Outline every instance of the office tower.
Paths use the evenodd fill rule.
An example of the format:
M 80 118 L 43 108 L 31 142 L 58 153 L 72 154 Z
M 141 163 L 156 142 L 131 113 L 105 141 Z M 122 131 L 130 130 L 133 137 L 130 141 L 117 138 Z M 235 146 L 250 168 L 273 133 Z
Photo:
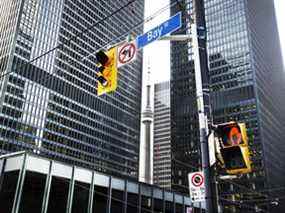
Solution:
M 284 179 L 285 171 L 284 141 L 285 136 L 284 119 L 285 108 L 283 106 L 285 102 L 284 87 L 285 82 L 284 75 L 284 70 L 273 1 L 260 0 L 262 1 L 221 1 L 215 4 L 209 0 L 205 2 L 208 36 L 208 48 L 211 82 L 213 118 L 215 123 L 221 123 L 232 120 L 242 121 L 246 123 L 251 140 L 249 141 L 252 153 L 253 168 L 253 172 L 241 178 L 236 182 L 251 190 L 247 191 L 233 184 L 221 184 L 221 191 L 230 192 L 241 197 L 233 197 L 234 199 L 249 200 L 260 198 L 267 199 L 277 197 L 285 192 L 280 191 L 275 194 L 270 193 L 270 189 L 285 185 Z M 256 209 L 267 209 L 273 212 L 282 211 L 279 203 L 279 209 L 270 205 L 270 201 L 253 204 Z M 261 194 L 252 194 L 252 191 L 265 191 L 268 196 Z
M 235 202 L 223 202 L 223 206 L 229 206 L 231 211 L 242 212 L 259 211 L 264 208 L 266 211 L 279 212 L 285 211 L 281 199 L 278 206 L 272 205 L 272 200 L 283 194 L 285 165 L 284 150 L 285 127 L 284 122 L 285 108 L 283 107 L 285 102 L 284 89 L 285 82 L 284 77 L 284 70 L 282 59 L 273 1 L 264 0 L 242 1 L 221 0 L 217 1 L 204 0 L 207 30 L 207 43 L 209 59 L 209 66 L 211 93 L 211 104 L 214 124 L 230 121 L 246 122 L 250 139 L 249 143 L 252 150 L 253 172 L 242 176 L 237 180 L 232 180 L 231 184 L 221 181 L 219 185 L 220 195 Z M 191 57 L 191 47 L 187 53 L 187 45 L 172 43 L 172 65 L 172 87 L 173 95 L 191 93 L 194 89 L 187 87 L 179 87 L 178 77 L 182 76 L 179 82 L 187 81 L 184 75 L 190 75 L 193 71 L 182 65 L 176 65 L 180 61 L 175 58 L 179 50 L 184 55 Z M 188 106 L 183 105 L 179 109 L 172 107 L 173 123 L 177 122 L 177 114 L 182 112 L 186 119 L 191 118 L 191 114 L 186 112 Z M 180 130 L 182 138 L 185 134 L 190 134 L 188 129 L 178 128 L 174 124 L 173 128 L 177 134 Z M 185 1 L 185 9 L 190 15 L 192 11 L 191 1 Z M 195 151 L 190 145 L 196 141 L 189 137 L 190 152 Z M 173 100 L 171 106 L 180 105 Z M 172 8 L 172 13 L 176 12 L 179 8 Z M 236 205 L 240 199 L 244 205 Z M 244 204 L 250 201 L 250 205 Z
M 116 92 L 96 97 L 96 91 L 95 52 L 104 47 L 124 40 L 130 31 L 136 35 L 142 32 L 143 26 L 132 29 L 136 25 L 143 20 L 144 1 L 136 1 L 112 16 L 107 17 L 112 13 L 127 4 L 128 0 L 117 1 L 59 0 L 13 0 L 11 1 L 1 1 L 0 26 L 1 35 L 0 40 L 1 74 L 8 73 L 1 77 L 0 128 L 1 135 L 0 146 L 1 154 L 14 151 L 27 150 L 50 158 L 116 175 L 128 176 L 132 178 L 138 178 L 138 167 L 141 101 L 142 65 L 142 56 L 139 52 L 137 60 L 131 64 L 118 69 L 118 88 Z M 35 60 L 34 59 L 52 49 L 49 53 Z
M 171 138 L 172 158 L 171 165 L 172 169 L 171 188 L 176 191 L 187 193 L 189 192 L 188 185 L 188 173 L 198 171 L 200 168 L 201 161 L 199 137 L 199 127 L 197 105 L 196 101 L 195 78 L 193 56 L 193 51 L 191 47 L 191 43 L 187 41 L 171 41 L 171 77 L 170 81 L 171 119 Z M 182 28 L 173 34 L 190 34 L 190 23 L 192 7 L 192 1 L 183 1 L 171 8 L 171 14 L 175 14 L 177 12 L 182 10 Z M 170 1 L 173 3 L 177 1 Z
M 158 83 L 154 85 L 154 119 L 153 126 L 154 131 L 153 138 L 154 136 L 153 145 L 153 183 L 161 187 L 171 189 L 171 145 L 170 122 L 170 81 Z

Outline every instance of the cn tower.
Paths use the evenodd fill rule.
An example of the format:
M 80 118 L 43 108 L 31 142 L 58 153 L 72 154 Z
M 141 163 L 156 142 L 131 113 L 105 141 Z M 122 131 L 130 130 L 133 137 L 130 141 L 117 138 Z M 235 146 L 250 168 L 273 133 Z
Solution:
M 142 141 L 141 142 L 141 148 L 142 150 L 141 155 L 141 159 L 140 163 L 142 164 L 142 174 L 140 175 L 143 181 L 143 182 L 147 183 L 152 184 L 152 155 L 151 134 L 151 125 L 153 121 L 153 113 L 151 108 L 150 99 L 151 94 L 150 73 L 150 67 L 148 67 L 148 71 L 147 92 L 147 100 L 146 107 L 142 114 L 142 121 L 145 127 L 144 130 L 144 137 Z

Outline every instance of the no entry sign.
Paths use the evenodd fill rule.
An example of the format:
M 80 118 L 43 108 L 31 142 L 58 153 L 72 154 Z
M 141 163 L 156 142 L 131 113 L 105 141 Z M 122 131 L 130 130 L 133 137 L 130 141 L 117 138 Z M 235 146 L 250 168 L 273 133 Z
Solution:
M 137 46 L 135 41 L 133 41 L 131 42 L 125 43 L 119 47 L 118 48 L 118 67 L 120 67 L 133 61 L 136 59 L 137 50 Z
M 190 197 L 193 203 L 194 202 L 200 202 L 205 200 L 205 187 L 204 176 L 203 172 L 196 172 L 192 173 L 189 173 L 188 175 L 189 185 Z

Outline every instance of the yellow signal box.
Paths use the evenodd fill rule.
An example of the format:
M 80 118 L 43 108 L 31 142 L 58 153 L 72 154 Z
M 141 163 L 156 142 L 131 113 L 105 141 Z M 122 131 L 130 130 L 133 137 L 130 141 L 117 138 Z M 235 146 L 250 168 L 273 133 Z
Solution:
M 96 53 L 96 58 L 99 63 L 97 75 L 98 86 L 97 89 L 97 95 L 99 96 L 103 94 L 111 92 L 116 90 L 117 86 L 117 47 L 114 47 L 110 49 L 105 53 L 104 51 L 100 51 Z

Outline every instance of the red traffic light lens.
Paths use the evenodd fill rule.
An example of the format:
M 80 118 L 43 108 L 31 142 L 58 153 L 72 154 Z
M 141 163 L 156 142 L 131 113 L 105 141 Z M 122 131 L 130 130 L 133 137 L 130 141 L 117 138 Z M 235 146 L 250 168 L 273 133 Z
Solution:
M 241 135 L 240 129 L 237 127 L 233 127 L 230 129 L 229 136 L 230 144 L 233 145 L 237 145 L 241 143 L 242 136 Z
M 226 126 L 222 128 L 220 134 L 222 138 L 222 142 L 224 146 L 229 146 L 238 145 L 242 143 L 242 135 L 239 127 L 234 125 L 229 125 L 231 126 Z

